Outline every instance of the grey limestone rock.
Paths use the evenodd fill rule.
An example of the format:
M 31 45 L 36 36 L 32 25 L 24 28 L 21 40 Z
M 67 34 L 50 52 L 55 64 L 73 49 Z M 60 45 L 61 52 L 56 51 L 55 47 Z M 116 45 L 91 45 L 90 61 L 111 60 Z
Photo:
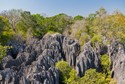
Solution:
M 111 46 L 109 46 L 109 53 L 111 64 L 111 77 L 115 79 L 116 79 L 117 83 L 120 84 L 125 84 L 125 45 L 123 44 L 117 43 L 119 42 L 114 42 L 114 44 L 113 42 Z
M 10 51 L 11 54 L 3 58 L 1 66 L 2 66 L 2 69 L 0 71 L 0 83 L 5 84 L 59 84 L 59 75 L 58 71 L 55 67 L 55 63 L 61 60 L 64 60 L 68 62 L 71 66 L 75 67 L 76 61 L 76 57 L 78 56 L 80 48 L 79 44 L 75 41 L 60 34 L 50 34 L 46 35 L 41 39 L 40 40 L 36 39 L 30 42 L 27 45 L 25 43 L 24 45 L 16 43 L 10 43 L 13 47 Z M 13 54 L 16 57 L 14 58 L 13 59 Z M 24 47 L 25 44 L 26 46 Z
M 77 73 L 79 76 L 83 76 L 86 70 L 90 69 L 91 68 L 95 68 L 98 72 L 101 68 L 100 63 L 101 65 L 100 61 L 100 57 L 96 52 L 96 50 L 92 47 L 91 42 L 89 42 L 85 44 L 82 49 L 83 49 L 79 55 L 76 60 L 76 67 Z
M 55 67 L 56 62 L 60 61 L 61 60 L 67 61 L 67 63 L 75 69 L 76 69 L 79 76 L 83 76 L 86 70 L 90 68 L 95 68 L 96 70 L 100 70 L 100 57 L 97 51 L 92 46 L 90 42 L 84 45 L 83 50 L 82 49 L 80 53 L 80 46 L 78 42 L 74 40 L 64 36 L 64 35 L 56 33 L 57 34 L 48 34 L 46 35 L 41 39 L 40 40 L 36 39 L 31 40 L 31 43 L 29 40 L 29 44 L 26 44 L 20 45 L 17 47 L 15 47 L 19 44 L 12 44 L 13 48 L 11 51 L 12 54 L 7 55 L 9 56 L 4 57 L 1 64 L 0 75 L 0 83 L 3 84 L 59 84 L 59 73 L 57 69 Z M 13 58 L 13 54 L 14 54 L 15 58 Z M 15 49 L 15 53 L 14 51 Z

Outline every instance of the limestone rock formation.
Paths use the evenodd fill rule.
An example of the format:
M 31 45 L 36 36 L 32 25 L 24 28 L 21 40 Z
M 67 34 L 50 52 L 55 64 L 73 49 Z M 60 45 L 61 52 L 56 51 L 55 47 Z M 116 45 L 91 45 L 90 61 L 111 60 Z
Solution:
M 14 40 L 8 43 L 8 45 L 12 47 L 9 51 L 8 54 L 13 56 L 15 59 L 16 57 L 19 52 L 23 52 L 24 49 L 26 45 L 22 42 L 14 41 Z
M 5 84 L 59 84 L 59 75 L 58 71 L 55 67 L 55 63 L 60 60 L 64 60 L 68 62 L 71 66 L 75 67 L 76 62 L 76 58 L 79 54 L 80 47 L 78 43 L 78 42 L 75 41 L 64 36 L 60 34 L 52 34 L 54 35 L 49 34 L 47 35 L 45 35 L 42 39 L 33 41 L 29 44 L 22 48 L 22 44 L 19 48 L 16 48 L 17 43 L 11 43 L 14 47 L 9 51 L 9 55 L 3 58 L 1 66 L 0 75 L 0 83 Z M 13 58 L 13 54 L 14 52 L 14 56 Z
M 76 69 L 79 76 L 83 76 L 86 70 L 91 68 L 95 68 L 97 71 L 101 70 L 100 66 L 101 68 L 100 63 L 101 65 L 100 60 L 100 56 L 99 55 L 93 47 L 92 48 L 91 42 L 86 43 L 83 47 L 83 49 L 78 57 L 77 56 L 76 63 Z
M 124 84 L 125 82 L 125 45 L 123 44 L 117 43 L 119 42 L 114 42 L 114 44 L 113 42 L 111 46 L 109 46 L 109 53 L 111 64 L 111 74 L 112 78 L 115 78 L 116 79 L 118 84 Z
M 59 84 L 59 73 L 57 69 L 55 67 L 55 63 L 61 60 L 63 60 L 67 61 L 69 65 L 76 69 L 79 76 L 83 76 L 86 70 L 90 68 L 94 68 L 98 70 L 99 72 L 100 68 L 100 60 L 98 52 L 95 48 L 94 49 L 89 41 L 87 44 L 86 43 L 80 52 L 80 46 L 78 42 L 74 40 L 64 36 L 64 35 L 56 33 L 57 34 L 48 34 L 46 35 L 41 39 L 40 40 L 36 39 L 31 40 L 28 44 L 11 43 L 12 49 L 10 49 L 7 56 L 3 58 L 2 62 L 0 65 L 0 83 L 3 84 Z

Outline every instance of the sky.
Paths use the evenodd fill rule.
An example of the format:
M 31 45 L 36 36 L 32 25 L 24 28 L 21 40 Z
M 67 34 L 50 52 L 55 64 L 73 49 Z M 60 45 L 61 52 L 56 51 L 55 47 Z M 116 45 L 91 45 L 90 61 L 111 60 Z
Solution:
M 29 11 L 33 14 L 35 13 L 36 15 L 36 13 L 43 14 L 48 16 L 52 16 L 60 13 L 64 13 L 70 15 L 70 16 L 74 16 L 79 15 L 86 16 L 91 13 L 95 13 L 95 11 L 99 10 L 100 7 L 104 7 L 109 13 L 113 13 L 113 11 L 118 10 L 119 10 L 123 13 L 125 14 L 125 0 L 0 0 L 0 11 L 14 9 L 20 9 L 24 10 Z

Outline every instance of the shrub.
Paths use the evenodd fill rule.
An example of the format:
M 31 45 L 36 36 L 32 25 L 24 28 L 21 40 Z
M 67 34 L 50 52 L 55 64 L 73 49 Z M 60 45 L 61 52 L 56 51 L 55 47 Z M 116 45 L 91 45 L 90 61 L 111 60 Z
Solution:
M 94 69 L 90 69 L 86 71 L 84 76 L 77 82 L 80 84 L 103 84 L 105 77 L 104 79 L 104 74 L 96 72 L 96 70 Z
M 110 64 L 109 57 L 106 53 L 105 55 L 102 55 L 101 58 L 101 64 L 103 72 L 104 75 L 105 73 L 105 82 L 108 83 L 111 81 L 110 72 L 110 68 L 109 70 Z
M 72 69 L 69 74 L 70 76 L 68 80 L 68 83 L 72 83 L 71 84 L 76 80 L 77 80 L 76 72 L 77 74 L 76 70 Z
M 92 39 L 91 40 L 91 41 L 93 45 L 94 47 L 95 45 L 95 43 L 102 44 L 102 39 L 100 35 L 94 35 Z
M 67 83 L 68 82 L 68 78 L 71 76 L 69 74 L 72 69 L 71 66 L 69 66 L 67 62 L 63 61 L 60 61 L 56 63 L 56 67 L 60 72 L 60 79 L 59 77 L 60 83 Z
M 74 17 L 74 20 L 83 20 L 85 18 L 82 16 L 78 15 Z
M 80 45 L 82 46 L 90 40 L 90 36 L 88 35 L 83 35 L 85 36 L 81 36 L 79 40 Z
M 106 53 L 105 55 L 102 55 L 101 58 L 101 63 L 103 70 L 103 71 L 107 73 L 107 71 L 111 71 L 109 70 L 110 64 L 109 57 Z
M 2 60 L 5 55 L 6 57 L 7 49 L 11 48 L 8 46 L 4 46 L 0 45 L 0 62 Z

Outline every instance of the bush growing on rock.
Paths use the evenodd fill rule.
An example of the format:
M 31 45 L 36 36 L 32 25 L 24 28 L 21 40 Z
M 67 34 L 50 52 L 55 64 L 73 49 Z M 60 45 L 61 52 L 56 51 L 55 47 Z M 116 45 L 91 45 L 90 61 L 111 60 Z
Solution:
M 6 57 L 7 49 L 11 48 L 8 46 L 4 46 L 0 45 L 0 62 L 2 60 L 5 55 Z
M 94 47 L 95 43 L 101 44 L 102 43 L 102 39 L 101 36 L 97 35 L 94 35 L 92 39 L 91 40 L 91 41 Z
M 74 20 L 83 20 L 85 18 L 83 16 L 79 15 L 78 15 L 74 17 Z
M 79 78 L 75 75 L 77 74 L 76 70 L 72 69 L 69 74 L 70 76 L 68 80 L 68 83 L 72 83 L 71 84 L 77 80 Z
M 76 70 L 72 69 L 71 65 L 70 67 L 69 64 L 67 62 L 63 61 L 60 61 L 56 63 L 56 67 L 59 71 L 60 72 L 60 76 L 59 80 L 60 78 L 60 83 L 63 84 L 67 84 L 67 83 L 71 84 L 77 80 L 78 78 L 76 75 Z
M 112 84 L 117 84 L 115 83 L 116 81 L 115 80 L 111 78 L 110 73 L 110 65 L 109 56 L 106 54 L 105 54 L 101 56 L 101 60 L 102 72 L 104 74 L 105 78 L 105 83 L 108 83 L 113 82 L 110 84 L 114 83 Z
M 96 70 L 94 69 L 90 69 L 86 71 L 84 76 L 77 82 L 80 84 L 104 84 L 104 79 L 105 81 L 104 74 L 96 72 Z
M 110 74 L 109 71 L 110 73 L 109 67 L 110 69 L 110 64 L 109 57 L 106 53 L 105 55 L 102 55 L 101 58 L 101 62 L 102 68 L 104 73 Z
M 11 27 L 10 26 L 8 19 L 2 16 L 0 16 L 0 41 L 2 44 L 6 44 L 9 40 L 10 42 L 10 38 L 11 39 L 14 32 L 13 31 Z
M 71 66 L 69 66 L 67 62 L 63 61 L 60 61 L 56 63 L 56 67 L 59 71 L 60 72 L 60 76 L 59 80 L 60 78 L 60 83 L 67 83 L 68 82 L 68 78 L 71 76 L 69 74 L 72 69 Z

